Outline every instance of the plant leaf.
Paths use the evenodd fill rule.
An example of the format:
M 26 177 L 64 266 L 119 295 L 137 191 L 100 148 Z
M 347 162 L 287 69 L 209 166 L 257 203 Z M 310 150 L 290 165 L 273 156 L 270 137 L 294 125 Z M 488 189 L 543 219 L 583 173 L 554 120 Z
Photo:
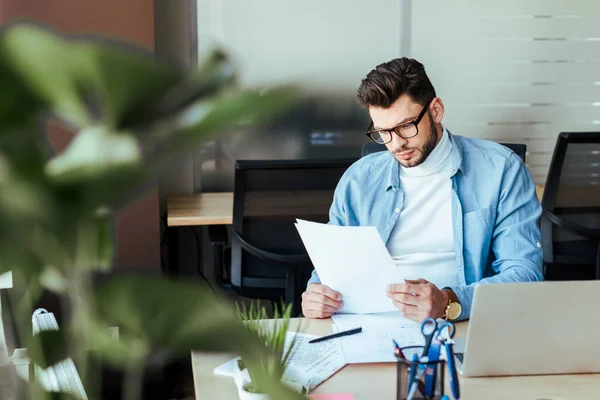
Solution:
M 88 181 L 95 182 L 101 181 L 112 174 L 121 173 L 125 170 L 137 169 L 141 166 L 142 160 L 141 150 L 135 138 L 127 134 L 116 134 L 101 126 L 95 126 L 81 130 L 70 143 L 66 150 L 50 160 L 46 167 L 46 172 L 55 182 L 77 184 L 85 186 Z
M 95 217 L 94 221 L 96 225 L 97 237 L 97 254 L 98 268 L 105 271 L 109 269 L 113 266 L 115 254 L 114 253 L 115 246 L 114 219 L 114 215 L 107 210 L 103 210 Z
M 0 32 L 0 86 L 2 89 L 2 95 L 0 95 L 0 121 L 2 121 L 2 125 L 0 133 L 3 135 L 6 130 L 14 125 L 20 125 L 23 121 L 28 119 L 42 110 L 45 104 L 43 100 L 38 96 L 28 87 L 23 84 L 20 78 L 15 71 L 10 59 L 5 55 L 6 50 L 2 44 L 6 29 Z
M 155 171 L 163 168 L 186 152 L 198 145 L 201 141 L 206 140 L 218 133 L 222 133 L 228 128 L 233 129 L 242 122 L 246 125 L 255 124 L 274 118 L 285 109 L 290 106 L 297 95 L 295 89 L 290 87 L 275 87 L 261 93 L 247 90 L 233 90 L 211 102 L 201 102 L 191 107 L 175 121 L 170 122 L 157 128 L 154 134 L 157 141 L 156 151 L 148 160 L 148 168 Z
M 132 114 L 148 109 L 171 87 L 183 78 L 183 73 L 172 65 L 157 60 L 151 52 L 125 45 L 97 40 L 88 40 L 79 42 L 77 50 L 86 63 L 85 80 L 94 94 L 99 96 L 102 118 L 106 125 L 114 129 L 124 126 Z
M 132 109 L 120 122 L 120 129 L 133 129 L 139 133 L 145 133 L 151 124 L 162 119 L 174 116 L 191 104 L 201 99 L 214 96 L 235 79 L 235 68 L 223 52 L 215 51 L 200 68 L 198 72 L 188 74 L 181 80 L 168 89 L 161 97 L 157 98 L 154 103 Z
M 6 64 L 10 66 L 13 74 L 19 77 L 19 86 L 22 85 L 41 99 L 61 118 L 80 127 L 88 125 L 91 121 L 82 94 L 82 89 L 78 84 L 78 75 L 82 65 L 78 52 L 73 51 L 69 43 L 52 31 L 30 24 L 20 23 L 15 24 L 4 30 L 0 36 L 0 54 Z
M 67 346 L 67 339 L 64 331 L 60 330 L 49 330 L 47 331 L 43 331 L 33 336 L 28 347 L 28 354 L 32 361 L 43 368 L 47 368 L 68 357 Z

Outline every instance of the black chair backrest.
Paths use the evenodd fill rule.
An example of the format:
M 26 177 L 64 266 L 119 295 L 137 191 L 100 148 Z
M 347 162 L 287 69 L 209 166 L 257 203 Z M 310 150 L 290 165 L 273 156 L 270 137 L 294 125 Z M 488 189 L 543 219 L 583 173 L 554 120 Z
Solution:
M 231 281 L 234 286 L 285 288 L 286 268 L 302 268 L 302 279 L 308 279 L 312 267 L 304 246 L 294 225 L 297 218 L 326 223 L 329 218 L 329 209 L 332 202 L 334 190 L 343 173 L 356 159 L 313 160 L 236 160 L 235 173 L 231 260 Z
M 362 157 L 379 151 L 386 150 L 386 145 L 380 144 L 373 142 L 369 142 L 364 145 L 362 149 Z M 503 145 L 511 149 L 512 150 L 525 161 L 526 157 L 526 145 L 524 144 L 500 143 Z
M 565 132 L 558 135 L 545 186 L 542 204 L 544 215 L 539 224 L 542 232 L 544 256 L 547 279 L 587 279 L 596 277 L 596 256 L 600 257 L 598 244 L 600 239 L 594 239 L 594 235 L 600 235 L 600 132 Z

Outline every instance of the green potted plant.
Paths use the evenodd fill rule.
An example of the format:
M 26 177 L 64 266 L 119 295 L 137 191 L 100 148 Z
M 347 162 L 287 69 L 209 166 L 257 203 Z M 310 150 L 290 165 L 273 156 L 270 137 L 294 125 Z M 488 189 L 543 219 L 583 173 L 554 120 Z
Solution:
M 16 326 L 9 327 L 28 350 L 31 360 L 43 368 L 69 356 L 74 360 L 89 398 L 98 398 L 102 384 L 94 357 L 124 370 L 123 399 L 141 399 L 143 370 L 157 361 L 173 356 L 189 356 L 190 350 L 232 351 L 242 355 L 247 366 L 256 370 L 256 382 L 276 399 L 300 398 L 274 378 L 255 366 L 265 355 L 265 344 L 238 321 L 232 304 L 202 284 L 172 280 L 159 276 L 121 276 L 109 273 L 114 267 L 114 216 L 117 210 L 147 189 L 161 169 L 206 138 L 244 121 L 255 121 L 278 110 L 292 98 L 288 88 L 272 88 L 261 92 L 240 89 L 235 85 L 236 69 L 221 52 L 216 52 L 196 71 L 187 71 L 155 58 L 152 53 L 124 44 L 91 37 L 64 37 L 44 27 L 24 22 L 7 26 L 0 31 L 0 220 L 5 228 L 0 235 L 0 272 L 12 271 L 14 284 L 9 293 Z M 58 330 L 31 335 L 31 312 L 43 288 L 63 297 L 65 308 L 70 310 L 70 323 Z M 54 118 L 69 126 L 77 133 L 64 151 L 56 154 L 49 150 L 41 127 Z M 57 398 L 33 383 L 24 388 L 34 399 Z M 114 341 L 107 327 L 119 326 L 119 341 Z M 94 275 L 104 275 L 102 283 L 93 283 Z
M 274 305 L 273 316 L 273 321 L 267 321 L 269 317 L 265 307 L 258 300 L 251 302 L 248 307 L 244 302 L 236 304 L 238 317 L 247 329 L 259 338 L 265 345 L 267 351 L 263 352 L 254 363 L 246 363 L 244 355 L 239 359 L 237 365 L 238 374 L 235 379 L 240 400 L 270 400 L 267 389 L 261 385 L 259 375 L 266 375 L 282 381 L 290 359 L 294 352 L 296 343 L 296 334 L 289 334 L 292 305 L 281 302 L 279 306 Z

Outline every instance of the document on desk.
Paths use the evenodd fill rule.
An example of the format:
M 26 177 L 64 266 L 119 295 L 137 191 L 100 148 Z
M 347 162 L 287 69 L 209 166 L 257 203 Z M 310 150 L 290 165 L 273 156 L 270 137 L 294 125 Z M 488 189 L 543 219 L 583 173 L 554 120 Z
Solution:
M 402 282 L 404 277 L 400 274 L 375 227 L 367 226 L 339 226 L 317 223 L 298 219 L 296 226 L 303 242 L 322 283 L 342 294 L 344 303 L 340 313 L 353 313 L 362 314 L 392 311 L 396 309 L 386 294 L 386 286 L 391 283 Z
M 288 365 L 284 374 L 284 379 L 290 381 L 309 387 L 312 390 L 338 371 L 346 365 L 346 361 L 343 354 L 340 341 L 335 339 L 325 341 L 316 343 L 307 343 L 311 340 L 320 336 L 301 333 L 297 333 L 296 338 L 295 349 L 290 358 Z M 286 337 L 286 346 L 290 344 L 295 333 L 289 331 Z
M 332 318 L 335 324 L 331 326 L 334 332 L 343 331 L 361 326 L 362 333 L 340 338 L 343 354 L 348 364 L 359 363 L 396 362 L 393 339 L 402 347 L 415 345 L 424 346 L 424 339 L 420 331 L 420 324 L 404 318 L 400 312 L 394 312 L 364 315 L 335 314 Z
M 345 366 L 346 362 L 341 347 L 341 342 L 337 339 L 329 340 L 312 344 L 307 342 L 320 336 L 293 332 L 288 332 L 286 336 L 286 348 L 290 345 L 293 339 L 294 335 L 297 335 L 294 351 L 289 359 L 286 370 L 282 379 L 299 385 L 308 387 L 312 390 Z M 234 364 L 241 358 L 237 357 L 215 368 L 212 372 L 217 375 L 236 377 L 236 373 Z M 242 379 L 249 379 L 249 376 L 245 370 Z

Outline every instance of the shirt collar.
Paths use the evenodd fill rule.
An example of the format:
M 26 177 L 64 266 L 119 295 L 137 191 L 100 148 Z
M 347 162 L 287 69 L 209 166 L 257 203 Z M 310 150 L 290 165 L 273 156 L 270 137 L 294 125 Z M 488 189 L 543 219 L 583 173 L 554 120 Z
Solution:
M 452 174 L 453 176 L 459 171 L 464 174 L 463 148 L 454 138 L 450 131 L 443 127 L 447 134 L 451 144 L 452 170 Z M 387 191 L 391 189 L 395 191 L 400 188 L 400 163 L 392 156 L 391 152 L 387 151 L 390 157 L 393 162 L 389 163 L 388 179 L 388 183 L 385 190 Z

